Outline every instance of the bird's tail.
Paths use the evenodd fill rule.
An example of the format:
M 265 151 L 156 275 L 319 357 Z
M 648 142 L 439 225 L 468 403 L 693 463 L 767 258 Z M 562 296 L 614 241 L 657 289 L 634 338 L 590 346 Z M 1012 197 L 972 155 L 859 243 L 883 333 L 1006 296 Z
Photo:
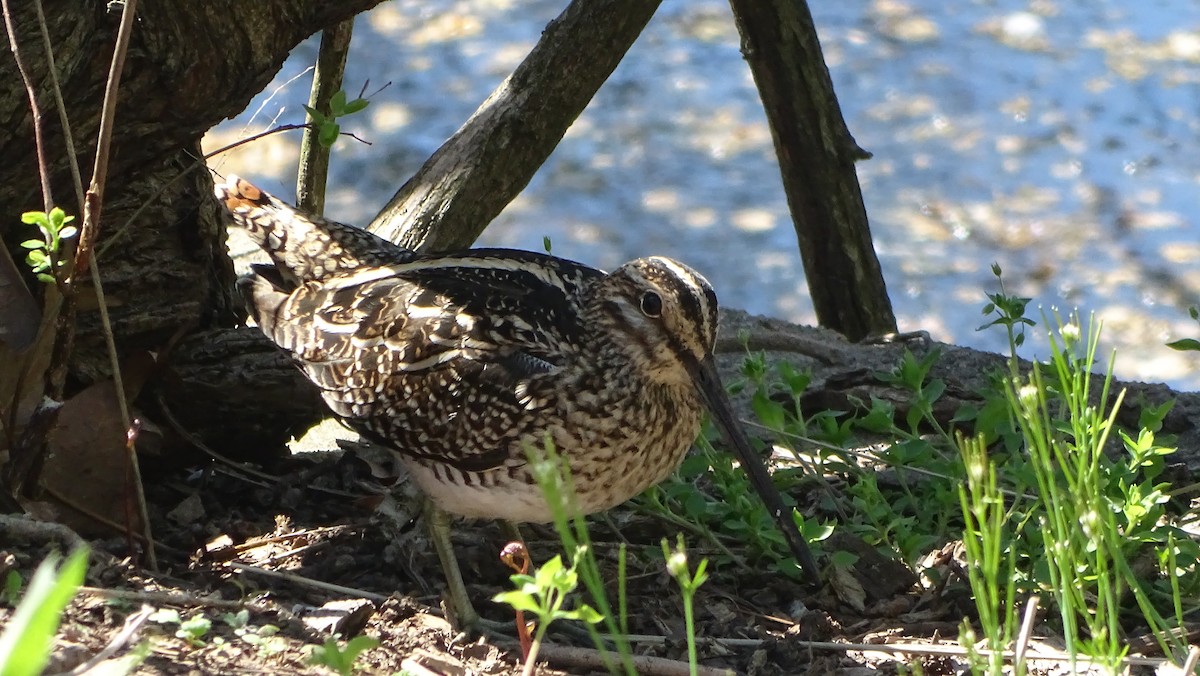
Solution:
M 216 183 L 214 191 L 219 202 L 232 217 L 233 222 L 246 230 L 255 243 L 267 253 L 285 280 L 292 284 L 321 280 L 365 266 L 382 266 L 406 261 L 415 257 L 414 253 L 360 228 L 304 214 L 237 176 L 229 175 L 225 183 Z

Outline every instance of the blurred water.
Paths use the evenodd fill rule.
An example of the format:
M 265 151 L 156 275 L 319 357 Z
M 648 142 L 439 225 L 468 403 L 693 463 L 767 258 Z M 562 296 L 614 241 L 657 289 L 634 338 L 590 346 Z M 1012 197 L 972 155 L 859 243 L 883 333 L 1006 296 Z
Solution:
M 1195 197 L 1200 178 L 1200 5 L 1189 0 L 1119 1 L 817 2 L 812 7 L 846 120 L 860 145 L 875 155 L 857 166 L 879 255 L 902 330 L 927 329 L 938 339 L 1002 352 L 1008 343 L 1000 331 L 978 332 L 985 292 L 997 289 L 989 267 L 998 261 L 1010 291 L 1034 297 L 1036 304 L 1093 313 L 1105 322 L 1106 348 L 1116 348 L 1119 374 L 1195 390 L 1200 384 L 1200 358 L 1164 348 L 1164 341 L 1200 334 L 1185 309 L 1200 302 L 1200 211 Z M 725 304 L 806 323 L 815 323 L 763 113 L 725 3 L 706 0 L 666 0 L 642 37 L 525 192 L 491 226 L 480 243 L 540 250 L 544 235 L 552 238 L 554 253 L 606 268 L 652 252 L 678 257 L 706 273 Z M 349 91 L 392 83 L 344 126 L 373 145 L 342 140 L 335 150 L 327 212 L 338 219 L 364 224 L 518 62 L 563 5 L 562 0 L 507 1 L 395 0 L 358 19 L 346 82 Z M 255 111 L 254 132 L 274 122 L 302 122 L 316 39 L 298 49 L 272 86 L 240 117 L 215 131 L 210 147 L 244 133 Z M 223 165 L 286 197 L 294 188 L 296 136 L 275 136 L 227 159 Z M 1023 356 L 1044 356 L 1044 344 L 1034 339 Z

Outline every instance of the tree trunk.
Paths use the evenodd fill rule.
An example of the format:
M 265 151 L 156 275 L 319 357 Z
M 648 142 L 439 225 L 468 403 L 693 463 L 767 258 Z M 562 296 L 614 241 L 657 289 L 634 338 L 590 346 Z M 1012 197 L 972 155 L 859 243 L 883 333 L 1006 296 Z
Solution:
M 334 3 L 305 0 L 276 0 L 257 2 L 162 0 L 141 5 L 122 80 L 106 199 L 97 254 L 117 343 L 123 351 L 141 348 L 158 349 L 183 326 L 231 326 L 244 312 L 231 293 L 233 272 L 224 248 L 224 235 L 211 194 L 211 181 L 200 159 L 199 139 L 214 124 L 239 112 L 269 82 L 294 46 L 312 33 L 376 4 L 379 0 L 350 0 Z M 81 167 L 91 167 L 104 85 L 120 14 L 99 3 L 76 0 L 43 0 L 50 41 Z M 10 52 L 0 62 L 0 118 L 7 121 L 0 142 L 0 230 L 10 251 L 31 234 L 27 226 L 18 225 L 22 211 L 41 208 L 31 112 Z M 51 94 L 48 66 L 32 2 L 12 2 L 20 52 L 35 84 L 43 113 L 47 156 L 55 199 L 70 213 L 80 214 L 70 176 L 63 135 Z M 72 375 L 80 383 L 103 377 L 109 369 L 99 328 L 95 297 L 83 289 Z
M 138 350 L 161 351 L 173 336 L 187 329 L 238 324 L 245 311 L 232 292 L 233 270 L 225 250 L 223 229 L 200 152 L 200 137 L 216 123 L 241 111 L 270 81 L 292 49 L 310 34 L 377 4 L 381 0 L 349 0 L 335 4 L 308 0 L 274 0 L 252 3 L 162 0 L 140 6 L 122 77 L 99 240 L 95 251 L 118 350 L 126 355 Z M 92 167 L 103 94 L 121 11 L 98 3 L 75 0 L 42 0 L 57 77 L 80 167 Z M 7 50 L 0 57 L 0 114 L 6 133 L 0 136 L 0 235 L 8 252 L 23 256 L 18 244 L 36 233 L 20 222 L 21 212 L 43 208 L 30 104 L 13 53 Z M 64 133 L 55 104 L 50 69 L 34 2 L 10 2 L 17 48 L 37 97 L 42 119 L 45 161 L 55 202 L 72 215 L 82 213 L 71 176 Z M 99 323 L 98 301 L 85 274 L 79 283 L 78 332 L 70 360 L 68 388 L 73 391 L 109 375 L 110 367 Z M 10 395 L 18 383 L 40 383 L 45 366 L 17 341 L 0 340 L 0 382 Z M 21 261 L 16 262 L 36 294 L 43 292 Z M 5 442 L 17 432 L 5 417 Z M 18 377 L 24 363 L 34 363 L 34 371 Z M 11 399 L 0 404 L 0 412 L 8 413 Z M 204 408 L 189 398 L 188 408 Z
M 762 99 L 774 140 L 786 196 L 792 215 L 810 292 L 819 323 L 854 340 L 896 331 L 896 322 L 872 240 L 854 162 L 869 157 L 852 139 L 841 113 L 810 12 L 804 0 L 731 0 L 746 57 Z

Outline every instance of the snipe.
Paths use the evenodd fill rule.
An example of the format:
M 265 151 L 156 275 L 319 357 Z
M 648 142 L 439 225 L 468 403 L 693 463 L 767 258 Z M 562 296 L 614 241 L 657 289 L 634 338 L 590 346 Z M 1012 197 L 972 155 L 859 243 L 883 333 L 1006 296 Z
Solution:
M 355 227 L 304 215 L 243 180 L 232 176 L 214 192 L 223 206 L 271 258 L 275 266 L 258 266 L 238 283 L 251 314 L 268 338 L 292 354 L 334 413 L 355 430 L 399 453 L 424 491 L 440 509 L 457 515 L 545 523 L 552 515 L 527 465 L 527 447 L 540 447 L 548 437 L 571 468 L 580 512 L 590 513 L 613 507 L 668 477 L 696 438 L 706 408 L 783 532 L 796 559 L 813 580 L 819 575 L 816 564 L 733 413 L 715 368 L 712 351 L 717 329 L 717 299 L 709 283 L 691 268 L 665 257 L 647 257 L 628 262 L 610 273 L 550 255 L 504 249 L 477 249 L 432 256 L 416 254 Z M 475 619 L 449 549 L 435 528 L 434 536 L 462 619 Z

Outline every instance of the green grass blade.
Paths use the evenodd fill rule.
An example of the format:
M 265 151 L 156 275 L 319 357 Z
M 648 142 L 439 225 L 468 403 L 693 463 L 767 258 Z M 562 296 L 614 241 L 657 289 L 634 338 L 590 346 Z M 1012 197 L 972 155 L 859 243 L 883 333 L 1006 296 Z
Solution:
M 55 569 L 60 557 L 56 554 L 47 557 L 38 567 L 21 602 L 18 606 L 0 638 L 0 676 L 35 676 L 43 671 L 48 661 L 63 611 L 83 582 L 87 567 L 89 552 L 85 546 L 72 553 L 61 567 Z

